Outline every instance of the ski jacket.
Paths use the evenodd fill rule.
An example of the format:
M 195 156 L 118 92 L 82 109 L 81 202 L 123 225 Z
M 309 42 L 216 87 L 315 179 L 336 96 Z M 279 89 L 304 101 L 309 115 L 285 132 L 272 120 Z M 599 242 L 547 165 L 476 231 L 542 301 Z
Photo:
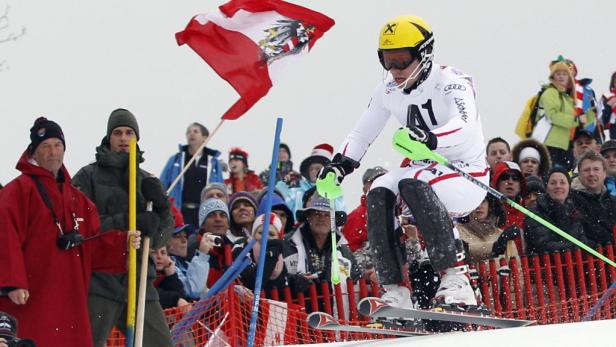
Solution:
M 554 200 L 547 194 L 543 194 L 538 198 L 536 208 L 532 211 L 537 214 L 562 230 L 579 240 L 587 244 L 590 244 L 581 223 L 581 214 L 570 197 L 562 204 Z M 541 255 L 545 253 L 552 253 L 576 249 L 575 245 L 533 219 L 527 217 L 524 222 L 524 233 L 527 246 L 527 253 L 535 255 Z
M 253 192 L 259 190 L 263 188 L 263 185 L 258 176 L 252 171 L 248 171 L 245 175 L 243 180 L 240 180 L 236 177 L 232 175 L 228 178 L 223 181 L 226 186 L 231 193 L 235 193 L 241 191 Z
M 165 309 L 176 307 L 179 299 L 184 297 L 184 290 L 182 282 L 179 279 L 177 273 L 175 273 L 171 276 L 167 276 L 157 271 L 157 276 L 154 281 L 154 285 L 158 293 L 161 307 Z
M 287 239 L 291 242 L 288 244 L 289 248 L 285 255 L 284 261 L 288 272 L 292 274 L 305 274 L 307 273 L 317 275 L 320 281 L 329 281 L 331 276 L 331 244 L 329 241 L 325 243 L 323 249 L 318 249 L 312 235 L 308 224 L 306 222 Z M 340 268 L 340 277 L 341 283 L 345 283 L 346 278 L 357 279 L 360 275 L 359 269 L 345 239 L 339 234 L 337 234 L 337 255 Z
M 282 181 L 278 182 L 275 187 L 284 197 L 286 204 L 292 212 L 296 219 L 297 216 L 297 211 L 303 208 L 303 197 L 306 191 L 315 186 L 315 184 L 302 177 L 298 182 L 297 186 L 289 186 L 286 182 Z M 336 211 L 346 211 L 345 203 L 342 196 L 335 199 L 335 205 Z
M 125 232 L 128 228 L 127 216 L 128 212 L 128 153 L 122 152 L 112 152 L 105 137 L 102 143 L 96 150 L 96 161 L 82 168 L 74 177 L 73 184 L 94 202 L 99 211 L 102 233 L 111 230 Z M 90 289 L 90 293 L 122 303 L 127 301 L 127 274 L 124 272 L 113 274 L 98 272 L 93 273 Z M 157 231 L 150 233 L 150 247 L 156 249 L 164 246 L 171 236 L 174 224 L 173 216 L 167 211 L 159 213 L 160 225 Z M 144 170 L 138 169 L 137 178 L 137 213 L 146 211 L 146 202 L 140 190 L 142 178 L 152 176 Z M 147 301 L 158 300 L 158 296 L 152 284 L 156 273 L 153 263 L 149 260 L 148 277 L 148 284 L 146 295 Z M 122 264 L 126 270 L 126 255 L 106 259 L 104 261 L 115 265 Z M 138 162 L 143 161 L 139 153 Z
M 604 245 L 609 242 L 614 243 L 613 230 L 616 224 L 616 197 L 611 196 L 605 188 L 601 194 L 595 194 L 585 190 L 571 190 L 571 195 L 576 207 L 581 211 L 581 223 L 588 238 L 598 244 Z
M 160 179 L 165 189 L 168 189 L 183 169 L 185 164 L 188 145 L 179 145 L 179 151 L 170 157 L 164 167 L 160 176 Z M 202 152 L 202 155 L 195 160 L 194 164 L 207 169 L 208 163 L 208 158 L 211 157 L 210 164 L 210 173 L 203 179 L 208 182 L 223 182 L 222 170 L 219 159 L 218 159 L 221 153 L 217 150 L 212 149 L 205 147 Z M 181 210 L 182 206 L 182 194 L 184 183 L 184 178 L 183 176 L 169 194 L 170 197 L 174 198 L 174 203 L 177 208 Z
M 176 267 L 176 273 L 183 286 L 184 293 L 183 296 L 191 300 L 198 300 L 206 294 L 207 290 L 206 282 L 209 274 L 210 266 L 209 261 L 210 255 L 201 253 L 199 250 L 196 250 L 194 255 L 189 261 L 183 258 L 174 256 L 170 257 L 175 261 Z
M 348 245 L 351 251 L 354 252 L 362 248 L 367 239 L 367 218 L 366 195 L 362 194 L 360 201 L 360 205 L 347 216 L 347 221 L 342 229 L 342 233 L 348 241 Z
M 575 100 L 566 92 L 561 92 L 551 83 L 545 90 L 538 101 L 539 105 L 538 118 L 545 115 L 545 120 L 540 119 L 539 122 L 544 121 L 546 122 L 544 127 L 536 126 L 532 136 L 549 147 L 559 148 L 568 151 L 571 140 L 571 130 L 578 126 L 578 119 L 575 112 Z
M 476 105 L 476 95 L 471 77 L 453 68 L 434 64 L 426 80 L 416 88 L 407 93 L 398 89 L 395 81 L 390 78 L 379 84 L 373 94 L 367 109 L 340 147 L 338 152 L 356 161 L 360 161 L 370 145 L 380 133 L 391 116 L 395 117 L 402 126 L 413 125 L 432 132 L 438 137 L 437 152 L 450 160 L 458 160 L 487 167 L 485 160 L 485 146 L 480 118 Z
M 77 228 L 81 236 L 88 237 L 98 234 L 100 223 L 96 207 L 87 197 L 71 185 L 71 178 L 63 165 L 58 180 L 48 171 L 33 163 L 27 151 L 22 154 L 17 165 L 20 175 L 0 190 L 0 272 L 0 311 L 8 312 L 19 321 L 19 335 L 34 339 L 38 346 L 92 346 L 87 302 L 88 290 L 93 263 L 94 253 L 102 243 L 102 238 L 95 238 L 69 250 L 62 250 L 55 244 L 60 234 L 50 210 L 45 203 L 36 185 L 34 178 L 38 179 L 48 196 L 52 207 L 65 233 Z M 25 305 L 16 305 L 5 294 L 17 288 L 27 289 L 30 296 Z M 123 241 L 125 247 L 127 241 L 124 236 Z

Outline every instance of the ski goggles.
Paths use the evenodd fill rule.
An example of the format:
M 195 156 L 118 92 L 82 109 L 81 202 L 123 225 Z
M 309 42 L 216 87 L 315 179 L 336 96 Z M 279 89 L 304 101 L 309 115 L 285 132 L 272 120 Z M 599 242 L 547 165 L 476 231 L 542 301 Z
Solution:
M 386 55 L 385 52 L 381 51 L 378 52 L 380 62 L 384 69 L 388 71 L 392 69 L 403 70 L 409 67 L 416 59 L 408 50 L 397 52 L 389 52 L 388 51 Z

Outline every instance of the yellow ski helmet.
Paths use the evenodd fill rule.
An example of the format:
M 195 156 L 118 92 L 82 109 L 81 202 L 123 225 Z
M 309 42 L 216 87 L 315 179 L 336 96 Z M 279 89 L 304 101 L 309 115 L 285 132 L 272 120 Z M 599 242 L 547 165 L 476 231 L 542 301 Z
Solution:
M 385 69 L 382 51 L 389 50 L 407 48 L 413 57 L 420 60 L 420 64 L 410 77 L 414 78 L 419 76 L 418 84 L 422 82 L 426 77 L 432 66 L 434 37 L 431 27 L 420 17 L 412 15 L 402 15 L 389 20 L 384 24 L 380 31 L 379 37 L 378 52 L 379 60 Z

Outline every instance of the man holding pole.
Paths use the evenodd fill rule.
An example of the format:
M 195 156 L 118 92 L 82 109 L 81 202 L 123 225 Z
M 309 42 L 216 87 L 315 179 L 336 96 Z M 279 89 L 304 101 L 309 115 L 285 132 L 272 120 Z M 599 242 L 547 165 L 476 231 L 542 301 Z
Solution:
M 140 140 L 138 122 L 130 111 L 123 109 L 115 109 L 108 119 L 107 132 L 96 152 L 96 161 L 80 170 L 74 177 L 73 182 L 79 189 L 95 203 L 100 215 L 101 233 L 113 230 L 128 231 L 129 142 L 133 138 Z M 122 332 L 126 325 L 127 295 L 127 272 L 110 274 L 93 272 L 89 292 L 88 305 L 94 343 L 96 347 L 103 347 L 112 327 L 117 326 Z M 167 198 L 160 184 L 142 186 L 141 181 L 152 175 L 139 168 L 137 175 L 137 229 L 150 238 L 152 249 L 164 246 L 171 236 L 174 225 Z M 148 278 L 146 290 L 144 333 L 143 346 L 172 346 L 170 334 L 159 302 L 157 293 L 152 284 L 155 274 L 155 270 L 151 262 L 148 267 Z M 126 266 L 126 255 L 111 257 L 107 257 L 110 267 Z M 153 204 L 153 211 L 146 211 L 146 195 Z M 137 149 L 137 162 L 142 162 L 141 152 Z

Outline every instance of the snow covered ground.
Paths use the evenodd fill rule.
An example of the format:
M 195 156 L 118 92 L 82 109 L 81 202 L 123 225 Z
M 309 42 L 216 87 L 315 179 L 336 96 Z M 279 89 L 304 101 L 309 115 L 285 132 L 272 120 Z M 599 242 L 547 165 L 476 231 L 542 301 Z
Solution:
M 529 327 L 443 334 L 434 336 L 399 338 L 394 339 L 307 345 L 301 345 L 302 347 L 311 346 L 390 346 L 435 347 L 439 346 L 456 347 L 479 347 L 483 346 L 496 347 L 522 347 L 541 346 L 546 347 L 550 346 L 561 347 L 573 346 L 580 347 L 586 346 L 599 347 L 611 347 L 616 346 L 616 320 L 606 320 L 601 321 L 533 326 Z

